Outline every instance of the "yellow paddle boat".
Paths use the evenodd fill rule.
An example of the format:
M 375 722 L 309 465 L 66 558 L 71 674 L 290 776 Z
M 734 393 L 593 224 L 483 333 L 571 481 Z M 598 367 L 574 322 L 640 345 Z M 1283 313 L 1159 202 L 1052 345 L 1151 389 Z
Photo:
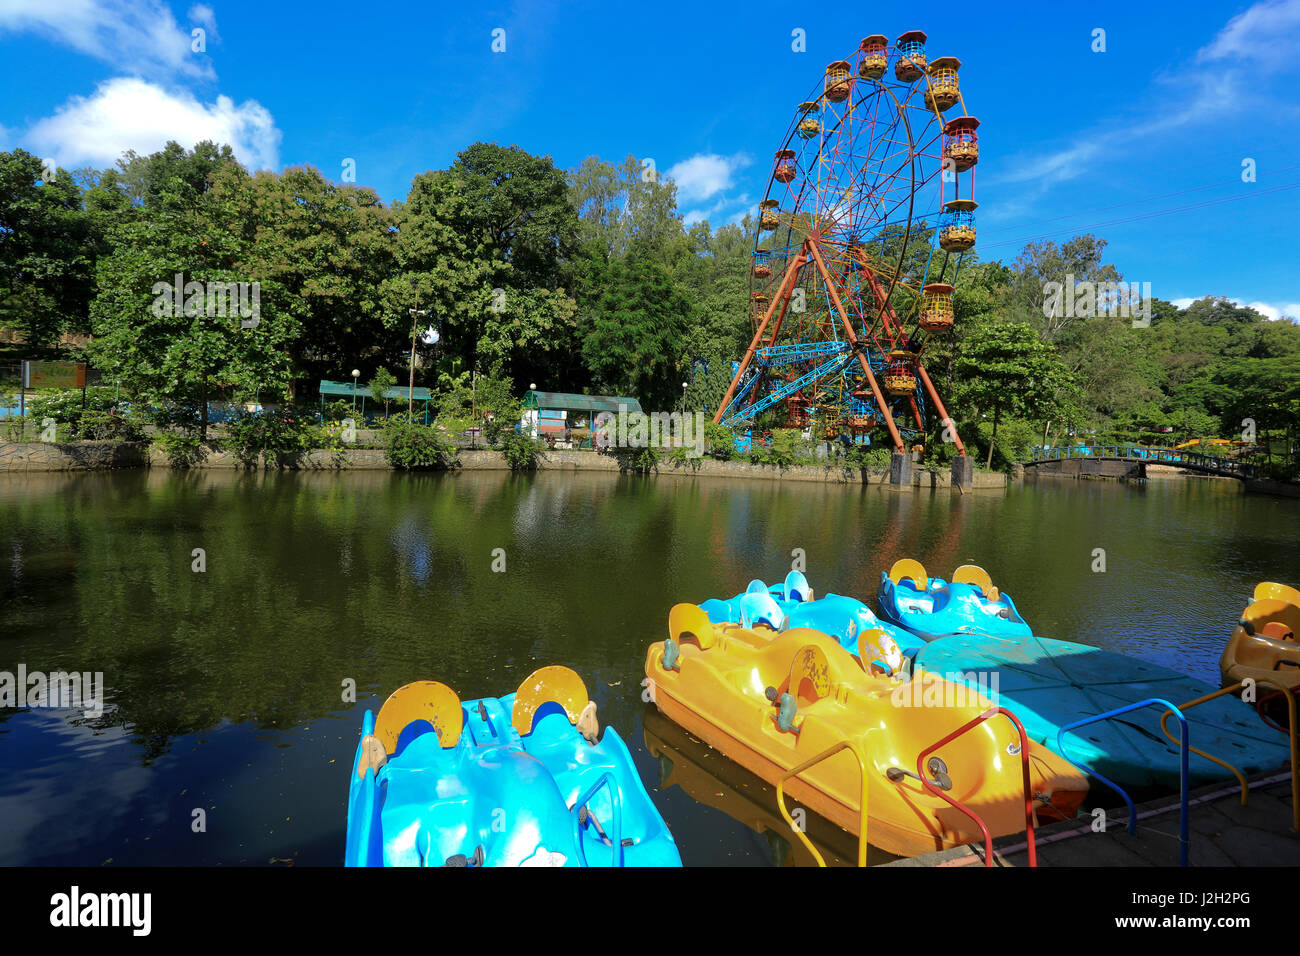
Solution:
M 1281 686 L 1300 692 L 1300 643 L 1296 642 L 1300 629 L 1300 589 L 1272 582 L 1262 582 L 1255 587 L 1252 601 L 1243 612 L 1221 655 L 1220 666 L 1224 687 L 1249 678 L 1256 680 L 1266 694 L 1271 687 Z
M 906 682 L 892 676 L 902 672 L 902 654 L 890 636 L 877 628 L 860 635 L 856 656 L 823 632 L 802 627 L 779 632 L 762 625 L 713 624 L 700 606 L 679 603 L 669 614 L 669 639 L 649 646 L 646 663 L 648 695 L 664 715 L 776 788 L 782 816 L 794 823 L 784 804 L 783 793 L 859 838 L 859 865 L 865 861 L 867 842 L 889 853 L 910 856 L 1021 831 L 1038 819 L 1055 820 L 1074 816 L 1088 789 L 1087 778 L 1062 758 L 1027 739 L 1017 719 L 973 688 L 920 672 Z

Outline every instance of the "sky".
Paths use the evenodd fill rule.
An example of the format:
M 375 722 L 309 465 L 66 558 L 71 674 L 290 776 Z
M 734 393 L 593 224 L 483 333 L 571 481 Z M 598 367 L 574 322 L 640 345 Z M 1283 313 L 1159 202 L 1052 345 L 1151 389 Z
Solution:
M 1180 303 L 1221 294 L 1275 317 L 1300 317 L 1300 272 L 1294 265 L 1300 202 L 1300 97 L 1300 0 L 1080 4 L 975 2 L 934 8 L 905 3 L 630 2 L 400 3 L 164 2 L 160 0 L 0 0 L 0 150 L 21 147 L 66 168 L 111 166 L 126 148 L 150 153 L 172 138 L 188 147 L 205 138 L 229 143 L 249 169 L 312 165 L 337 182 L 350 172 L 386 200 L 403 198 L 414 174 L 447 166 L 475 140 L 520 146 L 569 169 L 591 154 L 613 162 L 631 155 L 675 179 L 684 219 L 721 225 L 755 210 L 794 112 L 830 61 L 848 57 L 868 34 L 926 30 L 929 54 L 958 56 L 965 105 L 981 122 L 977 189 L 980 258 L 1012 261 L 1025 244 L 1090 232 L 1109 240 L 1106 257 L 1129 282 L 1150 283 L 1152 296 Z

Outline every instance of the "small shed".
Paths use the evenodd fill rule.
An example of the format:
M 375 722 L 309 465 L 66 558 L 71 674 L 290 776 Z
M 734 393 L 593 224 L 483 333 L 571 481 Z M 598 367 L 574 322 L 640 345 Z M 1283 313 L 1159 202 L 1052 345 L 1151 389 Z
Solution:
M 356 399 L 360 399 L 360 414 L 365 417 L 365 399 L 376 399 L 370 388 L 356 383 L 321 380 L 319 387 L 322 416 L 324 412 L 326 396 L 335 396 L 344 400 L 352 399 L 355 407 Z M 387 399 L 391 401 L 408 402 L 408 396 L 415 401 L 424 403 L 423 412 L 423 422 L 428 425 L 428 404 L 432 397 L 430 388 L 418 387 L 411 389 L 405 386 L 395 386 L 386 390 L 380 401 Z
M 541 438 L 561 447 L 591 448 L 595 417 L 604 411 L 617 416 L 622 408 L 626 414 L 642 413 L 638 399 L 626 397 L 549 392 L 528 390 L 522 398 L 521 430 L 534 439 Z

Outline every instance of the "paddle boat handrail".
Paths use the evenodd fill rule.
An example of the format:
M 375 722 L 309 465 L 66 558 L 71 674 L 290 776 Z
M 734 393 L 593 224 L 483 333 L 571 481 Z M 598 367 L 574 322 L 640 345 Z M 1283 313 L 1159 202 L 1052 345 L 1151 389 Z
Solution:
M 1274 687 L 1284 695 L 1287 701 L 1289 718 L 1290 764 L 1293 813 L 1293 831 L 1300 832 L 1300 737 L 1297 733 L 1297 714 L 1300 710 L 1294 689 L 1265 678 L 1248 678 L 1180 706 L 1185 710 L 1224 695 L 1233 694 L 1245 688 L 1249 680 L 1255 685 L 1266 685 Z M 1242 806 L 1248 805 L 1249 784 L 1238 770 L 1225 762 L 1192 748 L 1198 754 L 1231 769 L 1237 777 L 1242 787 Z M 1166 719 L 1171 711 L 1166 711 L 1161 718 L 1161 730 L 1173 740 L 1166 727 Z
M 612 771 L 606 771 L 582 794 L 572 807 L 574 834 L 580 865 L 584 867 L 589 867 L 584 850 L 581 830 L 583 823 L 580 813 L 602 787 L 608 787 L 613 812 L 612 833 L 610 838 L 612 842 L 613 866 L 618 867 L 623 866 L 623 846 L 621 834 L 622 822 L 622 803 L 617 782 Z M 594 822 L 595 819 L 588 808 L 588 815 Z M 601 829 L 597 826 L 598 834 Z
M 924 759 L 940 748 L 999 714 L 1004 715 L 1011 720 L 1019 736 L 1025 802 L 1027 851 L 1030 868 L 1037 866 L 1035 835 L 1033 820 L 1033 797 L 1029 765 L 1029 741 L 1023 726 L 1018 718 L 1010 710 L 996 705 L 922 751 L 917 758 L 917 775 L 925 789 L 932 794 L 941 798 L 976 822 L 985 838 L 985 867 L 992 867 L 994 858 L 991 834 L 983 820 L 973 811 L 941 789 L 934 786 L 926 776 L 923 766 Z
M 1187 718 L 1177 706 L 1161 698 L 1149 698 L 1064 725 L 1057 730 L 1057 753 L 1081 770 L 1105 783 L 1123 797 L 1128 808 L 1128 829 L 1130 836 L 1136 833 L 1136 808 L 1129 794 L 1120 786 L 1081 762 L 1074 760 L 1066 753 L 1064 735 L 1068 731 L 1118 716 L 1153 705 L 1163 705 L 1178 717 L 1181 725 L 1180 758 L 1180 866 L 1188 867 L 1189 831 L 1189 747 Z
M 784 789 L 785 781 L 804 772 L 813 766 L 845 750 L 850 751 L 859 767 L 861 787 L 859 819 L 859 834 L 857 867 L 866 867 L 868 839 L 868 794 L 866 761 L 856 742 L 852 740 L 843 740 L 829 748 L 785 772 L 777 781 L 776 794 L 779 812 L 796 836 L 812 854 L 819 867 L 826 867 L 826 863 L 820 852 L 807 837 L 802 827 L 796 824 L 786 807 Z

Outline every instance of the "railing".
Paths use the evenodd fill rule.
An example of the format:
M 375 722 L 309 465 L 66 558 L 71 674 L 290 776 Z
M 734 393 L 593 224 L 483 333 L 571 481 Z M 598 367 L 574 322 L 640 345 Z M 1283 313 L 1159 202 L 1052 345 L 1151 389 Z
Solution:
M 868 802 L 866 761 L 855 742 L 846 739 L 788 771 L 777 781 L 776 793 L 779 812 L 798 838 L 810 852 L 820 868 L 826 866 L 824 858 L 799 825 L 795 823 L 785 804 L 784 785 L 786 780 L 799 775 L 811 767 L 844 750 L 850 751 L 858 764 L 861 787 L 859 816 L 858 867 L 866 867 L 868 826 L 867 822 Z
M 1276 688 L 1287 700 L 1289 719 L 1290 757 L 1293 816 L 1293 831 L 1300 832 L 1300 737 L 1297 733 L 1297 717 L 1298 707 L 1296 695 L 1292 689 L 1265 678 L 1252 680 L 1255 685 L 1266 685 Z M 1182 709 L 1186 710 L 1213 699 L 1242 690 L 1247 685 L 1244 680 L 1182 705 Z M 1242 805 L 1247 806 L 1249 785 L 1242 774 L 1230 765 L 1192 747 L 1194 752 L 1232 770 L 1242 786 Z M 1165 727 L 1165 721 L 1170 712 L 1166 710 L 1161 719 L 1161 728 L 1170 737 Z
M 586 859 L 581 831 L 583 824 L 581 812 L 602 786 L 608 786 L 613 813 L 612 838 L 606 837 L 599 823 L 588 808 L 588 816 L 594 823 L 598 832 L 603 839 L 611 842 L 614 867 L 623 867 L 623 842 L 621 838 L 621 797 L 612 772 L 605 772 L 575 803 L 572 809 L 574 824 L 574 835 L 581 866 L 585 867 L 589 865 Z
M 1037 462 L 1070 459 L 1098 459 L 1129 460 L 1191 468 L 1242 478 L 1254 477 L 1254 465 L 1234 459 L 1168 448 L 1127 445 L 1107 446 L 1068 446 L 1038 447 L 1033 450 L 1032 460 Z
M 1062 726 L 1057 733 L 1057 752 L 1065 759 L 1089 775 L 1097 778 L 1122 796 L 1128 808 L 1128 829 L 1130 836 L 1136 833 L 1136 808 L 1131 798 L 1123 788 L 1086 765 L 1069 757 L 1065 750 L 1064 734 L 1068 731 L 1153 705 L 1162 705 L 1177 716 L 1181 725 L 1180 758 L 1180 867 L 1188 866 L 1189 830 L 1189 749 L 1187 720 L 1179 708 L 1166 700 L 1158 698 L 1149 698 Z
M 922 751 L 917 757 L 917 774 L 924 788 L 933 795 L 939 797 L 972 819 L 978 826 L 984 837 L 986 868 L 995 865 L 991 834 L 983 820 L 969 808 L 932 784 L 925 774 L 923 762 L 926 757 L 948 743 L 998 714 L 1004 715 L 1011 720 L 1019 736 L 1026 818 L 1027 851 L 1030 867 L 1037 867 L 1035 835 L 1033 821 L 1033 798 L 1029 767 L 1029 742 L 1022 724 L 1010 710 L 994 706 Z

